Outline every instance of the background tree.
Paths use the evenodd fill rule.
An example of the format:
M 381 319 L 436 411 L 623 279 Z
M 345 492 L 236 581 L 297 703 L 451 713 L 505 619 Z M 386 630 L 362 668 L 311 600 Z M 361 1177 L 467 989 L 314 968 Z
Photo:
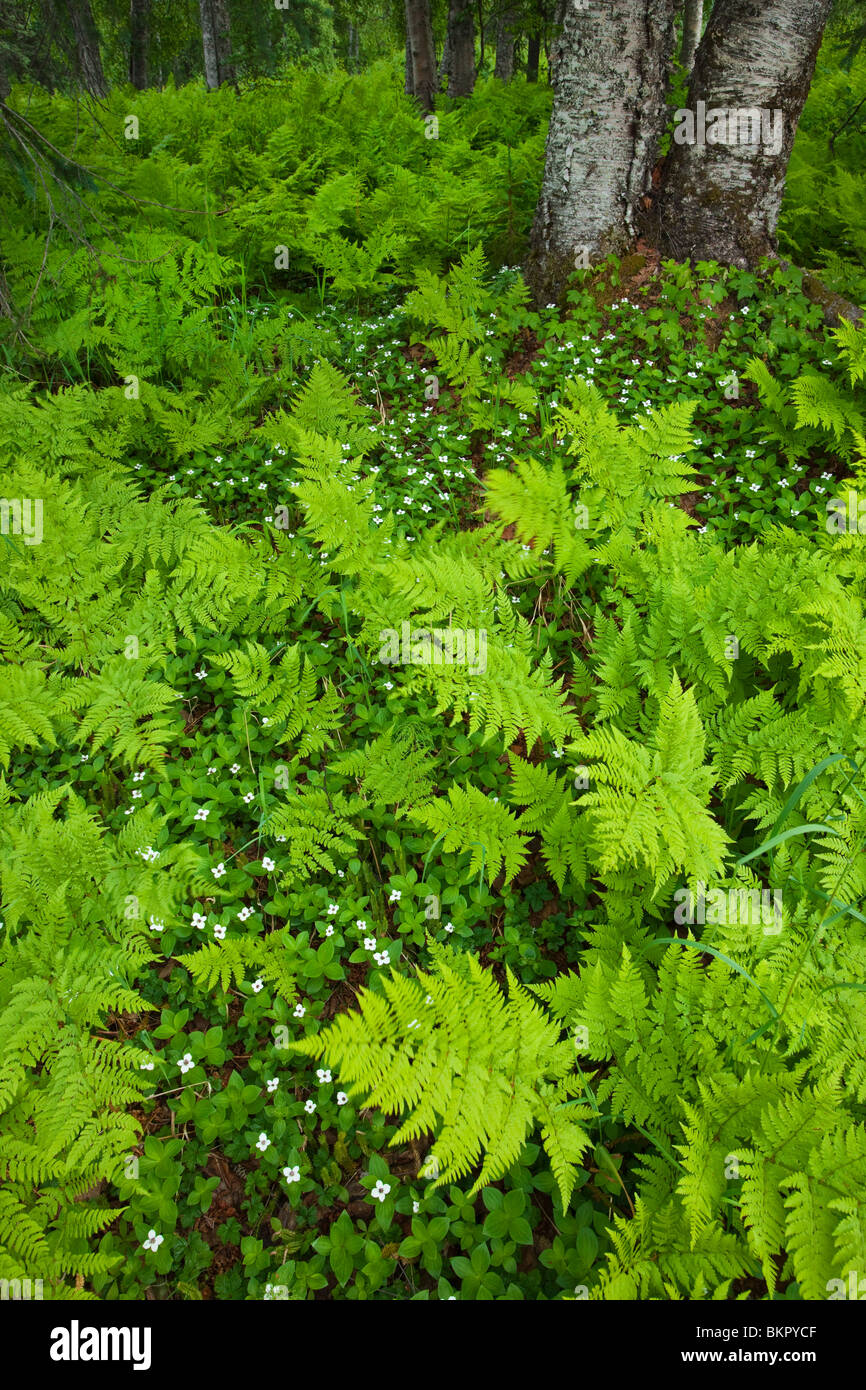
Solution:
M 429 112 L 433 110 L 437 81 L 435 51 L 429 0 L 405 0 L 406 31 L 412 66 L 412 91 L 423 111 Z
M 514 73 L 516 30 L 516 21 L 515 6 L 507 5 L 498 11 L 496 18 L 495 53 L 494 77 L 507 83 L 511 81 Z
M 140 91 L 148 87 L 148 61 L 149 53 L 151 0 L 130 0 L 129 22 L 130 32 L 129 65 L 129 79 L 132 85 Z
M 452 97 L 466 97 L 472 94 L 476 77 L 475 52 L 475 27 L 472 0 L 451 0 L 448 14 L 447 33 L 448 55 L 448 94 Z

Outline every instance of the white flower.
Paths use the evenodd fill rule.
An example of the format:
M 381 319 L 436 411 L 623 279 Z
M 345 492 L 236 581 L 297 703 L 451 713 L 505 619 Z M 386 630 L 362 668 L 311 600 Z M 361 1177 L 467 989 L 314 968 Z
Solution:
M 192 916 L 192 920 L 191 924 L 197 929 L 203 929 L 206 925 L 206 917 L 198 912 L 194 912 Z
M 202 668 L 202 669 L 196 672 L 195 673 L 196 678 L 200 680 L 205 678 L 208 673 L 206 669 Z
M 414 1199 L 412 1204 L 413 1214 L 419 1214 L 420 1210 L 420 1202 Z
M 158 1251 L 160 1245 L 164 1240 L 164 1236 L 151 1229 L 148 1233 L 148 1237 L 143 1243 L 143 1248 L 153 1251 L 154 1253 Z
M 304 1109 L 308 1114 L 312 1114 L 316 1109 L 316 1103 L 312 1099 L 308 1099 L 305 1103 Z
M 395 889 L 391 891 L 389 899 L 389 903 L 393 903 L 400 900 L 401 896 L 401 891 Z
M 373 937 L 365 937 L 363 944 L 365 949 L 371 952 L 377 950 L 377 940 Z
M 221 862 L 217 867 L 212 869 L 212 874 L 217 880 L 224 876 L 226 872 L 225 864 Z
M 195 1066 L 191 1053 L 187 1052 L 178 1062 L 178 1066 L 182 1074 L 184 1074 Z
M 330 1069 L 317 1069 L 316 1075 L 321 1084 L 331 1083 L 332 1077 Z
M 384 1183 L 378 1179 L 375 1185 L 371 1192 L 371 1197 L 383 1203 L 391 1189 L 390 1184 Z
M 256 993 L 260 992 L 263 987 L 263 982 L 261 978 L 257 978 L 251 985 L 252 990 Z
M 324 933 L 325 937 L 329 937 L 333 935 L 335 930 L 333 924 L 328 924 L 326 928 Z
M 271 1142 L 265 1133 L 266 1132 L 261 1132 L 255 1146 L 258 1149 L 262 1152 L 265 1152 L 270 1145 Z
M 267 856 L 264 856 L 262 862 L 262 866 L 266 872 L 272 872 L 275 868 L 275 862 Z
M 305 1014 L 306 1010 L 304 1006 L 299 1003 L 294 1010 L 294 1016 L 298 1018 L 302 1018 Z
M 141 1067 L 140 1069 L 149 1071 L 154 1069 L 155 1064 L 152 1060 L 150 1061 L 146 1061 L 141 1063 Z
M 389 964 L 389 956 L 387 951 L 382 951 L 374 954 L 374 960 L 377 965 L 383 966 Z
M 348 1101 L 348 1097 L 345 1092 L 339 1091 L 336 1096 L 336 1101 L 339 1107 L 345 1105 Z
M 209 809 L 205 808 L 200 808 L 195 812 L 194 820 L 199 821 L 206 821 L 210 813 Z
M 240 765 L 236 763 L 231 765 L 230 770 L 231 773 L 236 775 L 240 770 Z
M 279 1085 L 279 1079 L 277 1078 L 267 1079 L 266 1084 L 268 1092 L 272 1093 L 276 1091 Z
M 238 920 L 245 922 L 248 918 L 254 914 L 254 908 L 246 906 L 237 913 Z
M 250 792 L 245 794 L 243 798 L 244 803 L 249 804 L 254 800 L 255 796 L 254 792 Z
M 365 919 L 356 919 L 356 927 L 360 929 L 366 929 L 367 925 Z
M 328 915 L 332 916 L 336 915 L 339 911 L 339 906 L 333 903 L 329 903 L 327 910 Z
M 132 781 L 136 783 L 144 780 L 146 774 L 144 769 L 133 774 Z
M 164 922 L 152 916 L 149 920 L 149 924 L 152 930 L 159 932 L 163 931 L 165 926 Z
M 449 922 L 445 924 L 444 930 L 448 933 L 452 933 L 454 930 L 453 924 Z
M 214 936 L 216 940 L 223 940 L 226 935 L 226 927 L 223 925 L 214 925 Z
M 208 776 L 216 774 L 218 768 L 214 767 L 208 767 L 207 772 Z
M 300 1182 L 300 1171 L 299 1166 L 291 1167 L 287 1166 L 282 1169 L 283 1175 L 288 1183 Z

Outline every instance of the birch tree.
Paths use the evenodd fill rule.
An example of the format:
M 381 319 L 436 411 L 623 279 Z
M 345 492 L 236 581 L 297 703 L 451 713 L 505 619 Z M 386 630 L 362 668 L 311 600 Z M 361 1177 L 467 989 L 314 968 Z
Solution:
M 808 92 L 833 0 L 717 0 L 696 56 L 686 112 L 679 113 L 654 215 L 653 235 L 662 250 L 678 259 L 713 260 L 744 267 L 775 251 L 777 226 L 787 168 L 798 123 Z
M 685 0 L 683 16 L 683 30 L 680 60 L 688 72 L 692 70 L 696 53 L 702 35 L 704 5 L 703 0 Z
M 676 0 L 616 0 L 579 7 L 571 0 L 564 10 L 560 40 L 554 47 L 554 101 L 548 136 L 542 189 L 533 225 L 527 275 L 537 303 L 558 298 L 575 267 L 627 248 L 636 236 L 641 201 L 649 186 L 658 143 L 666 120 L 665 85 L 674 42 Z

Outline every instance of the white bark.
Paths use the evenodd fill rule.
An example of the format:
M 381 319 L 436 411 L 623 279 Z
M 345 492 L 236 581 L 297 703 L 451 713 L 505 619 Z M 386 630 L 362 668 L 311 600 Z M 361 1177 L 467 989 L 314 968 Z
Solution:
M 685 0 L 683 19 L 683 31 L 680 61 L 687 71 L 691 72 L 699 43 L 701 38 L 703 25 L 703 0 Z
M 554 61 L 554 102 L 547 143 L 544 179 L 534 222 L 527 274 L 537 303 L 558 298 L 584 247 L 590 261 L 627 249 L 636 232 L 640 200 L 647 191 L 666 114 L 664 95 L 668 65 L 673 47 L 676 0 L 609 0 L 603 5 L 590 3 L 585 10 L 567 6 Z
M 210 0 L 199 0 L 200 19 L 202 35 L 203 54 L 206 86 L 210 90 L 216 89 L 220 85 L 216 35 Z
M 713 260 L 744 267 L 775 251 L 777 222 L 784 189 L 786 172 L 799 118 L 807 96 L 824 28 L 833 5 L 829 0 L 717 0 L 697 54 L 688 99 L 689 118 L 681 118 L 664 170 L 661 193 L 653 217 L 653 234 L 664 251 L 679 259 Z M 761 115 L 760 137 L 750 116 L 750 111 Z M 693 135 L 694 143 L 680 143 Z

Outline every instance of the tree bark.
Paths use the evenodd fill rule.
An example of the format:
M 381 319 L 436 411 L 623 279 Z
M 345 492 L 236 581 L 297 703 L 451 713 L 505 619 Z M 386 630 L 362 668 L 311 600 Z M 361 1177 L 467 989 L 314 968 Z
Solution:
M 215 27 L 212 11 L 211 0 L 199 0 L 200 20 L 201 25 L 205 81 L 208 89 L 213 90 L 219 87 L 220 81 Z
M 450 30 L 446 24 L 446 30 L 441 58 L 438 69 L 437 77 L 438 89 L 441 90 L 443 80 L 448 79 L 450 82 L 451 63 Z
M 237 80 L 236 70 L 231 58 L 231 45 L 230 22 L 227 0 L 211 0 L 214 18 L 220 83 L 229 83 L 236 86 Z
M 607 4 L 567 9 L 553 55 L 554 102 L 548 135 L 543 183 L 532 231 L 527 276 L 536 304 L 558 300 L 572 271 L 585 260 L 625 251 L 635 238 L 641 201 L 649 188 L 659 140 L 666 122 L 665 88 L 669 59 L 673 49 L 677 0 L 607 0 Z
M 405 43 L 405 75 L 404 88 L 405 94 L 410 96 L 414 94 L 413 66 L 412 61 L 412 52 L 407 31 Z
M 472 94 L 476 78 L 475 57 L 475 26 L 471 0 L 450 0 L 448 19 L 448 34 L 451 59 L 449 75 L 448 95 L 452 97 L 466 97 Z
M 500 12 L 497 19 L 496 36 L 496 54 L 494 72 L 494 77 L 508 83 L 512 81 L 514 73 L 515 47 L 515 14 L 511 7 Z
M 538 79 L 541 42 L 540 32 L 528 35 L 527 49 L 526 79 L 528 83 L 537 83 Z
M 226 0 L 199 0 L 199 5 L 206 85 L 210 91 L 225 83 L 236 84 L 236 72 L 230 57 L 230 24 Z
M 683 31 L 680 61 L 688 72 L 692 71 L 696 52 L 701 39 L 703 24 L 703 0 L 685 0 L 683 19 Z
M 433 110 L 437 84 L 435 55 L 430 8 L 430 0 L 405 0 L 405 8 L 408 46 L 411 54 L 413 92 L 422 110 L 429 113 Z
M 130 0 L 130 37 L 129 80 L 136 89 L 145 90 L 148 85 L 148 55 L 150 32 L 150 13 L 152 0 Z
M 740 267 L 753 266 L 762 256 L 775 253 L 777 225 L 787 168 L 799 118 L 806 99 L 832 0 L 717 0 L 697 53 L 686 111 L 677 113 L 671 150 L 662 173 L 661 191 L 648 223 L 651 236 L 666 253 L 682 260 L 715 260 Z
M 76 48 L 78 75 L 85 89 L 93 96 L 99 99 L 105 98 L 108 93 L 108 87 L 104 76 L 99 45 L 99 38 L 91 7 L 90 0 L 67 0 L 67 9 Z

